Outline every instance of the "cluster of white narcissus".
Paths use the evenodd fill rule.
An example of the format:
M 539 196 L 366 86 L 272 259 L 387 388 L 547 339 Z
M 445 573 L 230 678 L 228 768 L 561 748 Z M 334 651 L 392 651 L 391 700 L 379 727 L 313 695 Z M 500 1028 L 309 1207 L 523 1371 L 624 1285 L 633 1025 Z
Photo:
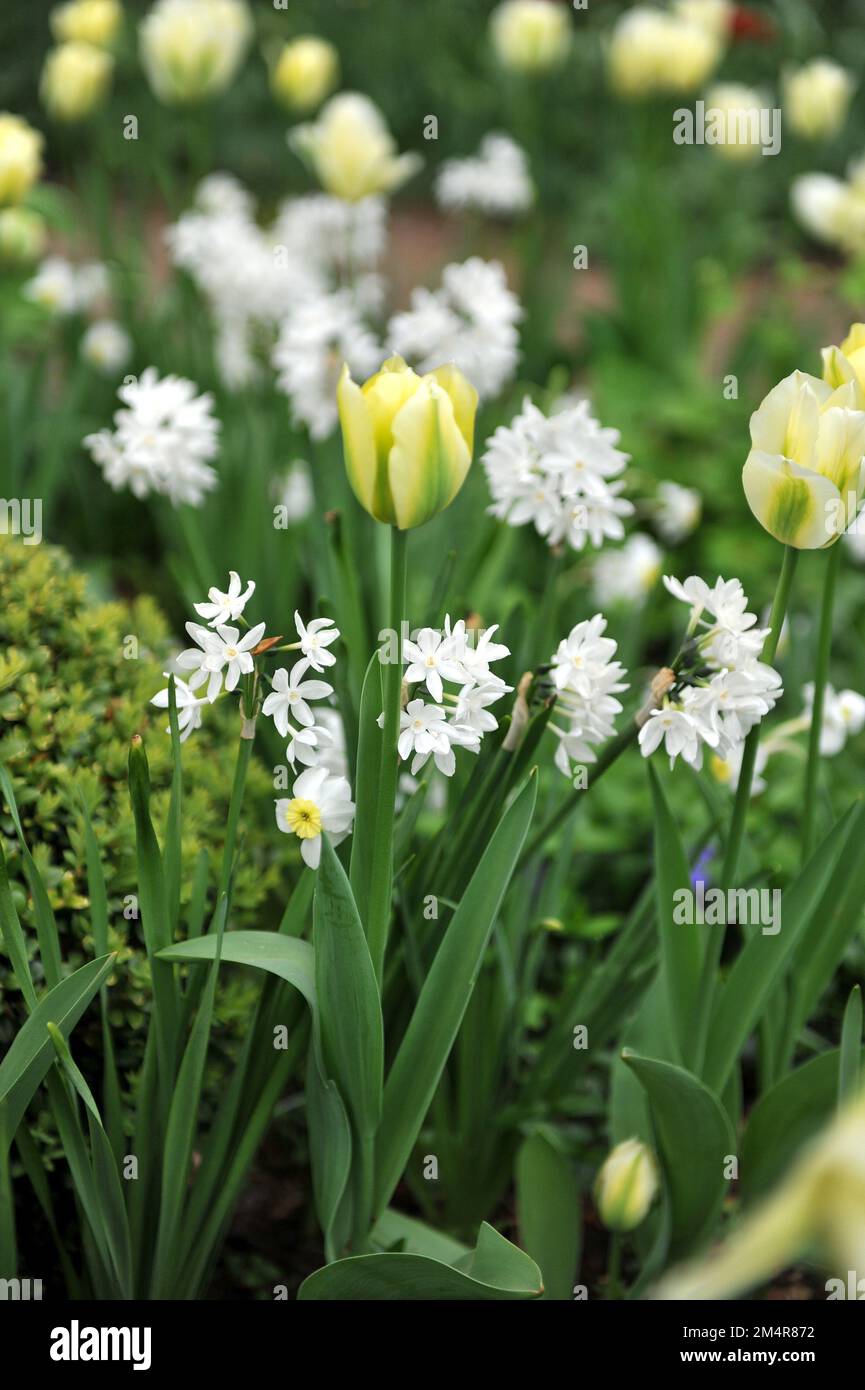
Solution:
M 712 589 L 700 577 L 692 576 L 683 583 L 665 576 L 663 581 L 669 592 L 692 608 L 688 634 L 695 646 L 695 666 L 680 678 L 658 709 L 653 710 L 639 733 L 642 754 L 647 757 L 663 743 L 672 765 L 678 755 L 695 768 L 701 768 L 704 746 L 723 759 L 740 759 L 741 744 L 752 728 L 773 708 L 783 692 L 779 672 L 759 660 L 769 629 L 756 628 L 756 616 L 746 611 L 748 601 L 739 581 L 718 579 Z M 701 616 L 708 612 L 711 622 Z
M 279 667 L 271 678 L 272 689 L 262 704 L 262 714 L 272 717 L 280 736 L 290 738 L 286 756 L 294 771 L 296 760 L 306 765 L 294 784 L 292 797 L 276 800 L 276 818 L 279 829 L 299 837 L 304 863 L 316 869 L 320 859 L 322 830 L 327 832 L 336 844 L 348 833 L 355 813 L 349 784 L 342 772 L 343 757 L 338 742 L 341 728 L 333 710 L 324 711 L 325 722 L 317 723 L 309 702 L 326 699 L 334 693 L 328 682 L 306 678 L 309 670 L 321 673 L 337 660 L 329 648 L 340 635 L 332 619 L 318 618 L 306 623 L 295 613 L 298 641 L 278 648 L 299 651 L 300 657 L 289 671 Z M 256 588 L 254 580 L 244 586 L 237 572 L 231 571 L 226 591 L 211 587 L 207 601 L 193 605 L 207 626 L 189 621 L 185 627 L 195 645 L 179 653 L 175 665 L 189 674 L 188 681 L 175 674 L 174 681 L 180 738 L 183 742 L 202 723 L 202 710 L 223 694 L 235 691 L 242 676 L 253 674 L 256 651 L 266 631 L 264 622 L 248 627 L 242 615 Z M 165 687 L 154 696 L 151 703 L 163 709 L 169 706 L 169 687 Z M 244 624 L 244 634 L 235 623 Z
M 43 260 L 34 277 L 23 286 L 23 296 L 57 317 L 97 314 L 82 336 L 78 350 L 86 363 L 105 376 L 118 376 L 128 361 L 131 353 L 131 341 L 125 329 L 113 319 L 105 317 L 110 293 L 110 282 L 107 268 L 100 262 L 86 262 L 76 266 L 63 257 L 54 255 Z
M 576 624 L 567 637 L 561 640 L 551 661 L 551 677 L 556 694 L 555 714 L 566 716 L 567 726 L 549 725 L 559 741 L 555 757 L 556 766 L 566 775 L 572 775 L 572 764 L 580 765 L 597 761 L 592 748 L 615 734 L 614 720 L 623 708 L 616 695 L 629 688 L 622 678 L 627 674 L 620 662 L 613 660 L 618 646 L 614 640 L 604 636 L 607 620 L 598 613 L 592 619 Z
M 625 483 L 619 478 L 629 459 L 618 447 L 619 431 L 599 425 L 584 400 L 548 416 L 526 398 L 522 410 L 507 427 L 499 426 L 491 437 L 482 458 L 493 499 L 492 514 L 516 527 L 530 522 L 552 547 L 563 542 L 581 551 L 589 540 L 596 549 L 607 539 L 621 539 L 624 534 L 622 518 L 633 514 L 634 506 L 620 495 Z
M 140 499 L 154 492 L 169 498 L 174 505 L 185 503 L 198 506 L 217 482 L 217 474 L 208 461 L 217 455 L 220 421 L 212 413 L 213 398 L 209 393 L 199 394 L 193 382 L 173 375 L 160 378 L 155 367 L 147 367 L 138 380 L 127 381 L 117 390 L 124 407 L 114 414 L 115 430 L 105 429 L 85 437 L 84 444 L 114 490 L 127 487 Z
M 427 628 L 420 629 L 412 639 L 403 641 L 404 682 L 408 685 L 423 685 L 435 703 L 427 703 L 420 694 L 410 699 L 402 712 L 398 746 L 399 756 L 404 761 L 412 758 L 411 773 L 416 775 L 432 755 L 436 768 L 446 776 L 452 776 L 455 770 L 455 747 L 460 746 L 478 754 L 484 733 L 494 730 L 498 722 L 489 707 L 513 689 L 491 670 L 489 664 L 510 655 L 509 648 L 492 640 L 496 627 L 476 632 L 467 628 L 463 619 L 452 625 L 448 615 L 443 631 Z M 446 691 L 445 684 L 456 688 Z

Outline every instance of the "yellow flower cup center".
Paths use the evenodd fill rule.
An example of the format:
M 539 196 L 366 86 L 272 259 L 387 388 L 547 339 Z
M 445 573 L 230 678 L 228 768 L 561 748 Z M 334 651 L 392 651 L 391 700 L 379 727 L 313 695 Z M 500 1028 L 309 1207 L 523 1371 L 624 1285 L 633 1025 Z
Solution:
M 313 838 L 320 834 L 322 827 L 320 810 L 315 803 L 307 799 L 295 798 L 289 802 L 286 813 L 287 822 L 290 830 L 302 839 Z

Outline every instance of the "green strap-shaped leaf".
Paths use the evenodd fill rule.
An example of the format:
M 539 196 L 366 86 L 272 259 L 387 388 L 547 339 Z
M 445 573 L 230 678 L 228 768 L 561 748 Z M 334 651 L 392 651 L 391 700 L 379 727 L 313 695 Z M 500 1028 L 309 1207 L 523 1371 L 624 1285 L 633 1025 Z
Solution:
M 46 1027 L 49 1022 L 55 1023 L 63 1036 L 67 1038 L 113 968 L 114 954 L 87 963 L 57 985 L 41 999 L 14 1039 L 0 1065 L 0 1109 L 3 1113 L 3 1130 L 7 1144 L 11 1142 L 22 1117 L 38 1087 L 54 1062 L 54 1049 Z
M 5 766 L 0 763 L 0 787 L 7 801 L 21 849 L 26 874 L 33 900 L 39 953 L 48 986 L 52 989 L 61 979 L 61 967 L 58 931 L 52 907 L 43 880 L 26 842 L 10 776 Z
M 579 1258 L 582 1227 L 580 1198 L 572 1164 L 543 1134 L 539 1133 L 525 1139 L 517 1155 L 515 1172 L 518 1220 L 521 1244 L 541 1269 L 545 1299 L 568 1300 L 572 1298 Z
M 674 894 L 690 886 L 690 871 L 678 828 L 671 814 L 661 782 L 652 762 L 647 761 L 652 794 L 655 823 L 656 903 L 661 961 L 661 977 L 668 1012 L 677 1049 L 676 1061 L 687 1063 L 691 1061 L 695 1035 L 694 1021 L 704 950 L 700 927 L 674 923 Z
M 749 1035 L 757 1024 L 768 996 L 783 976 L 797 944 L 819 906 L 858 820 L 860 807 L 849 809 L 832 830 L 792 885 L 783 892 L 780 932 L 769 936 L 757 927 L 740 952 L 719 995 L 710 1024 L 706 1054 L 705 1081 L 718 1093 L 723 1092 L 733 1068 Z
M 367 1300 L 421 1301 L 462 1301 L 523 1300 L 538 1297 L 542 1291 L 540 1271 L 530 1257 L 484 1223 L 481 1227 L 476 1248 L 463 1258 L 464 1268 L 458 1268 L 430 1257 L 411 1253 L 380 1253 L 352 1257 L 324 1266 L 304 1281 L 297 1296 L 300 1300 L 334 1301 Z
M 348 1118 L 342 1098 L 334 1081 L 328 1077 L 322 1050 L 314 972 L 314 955 L 312 946 L 304 940 L 282 934 L 256 931 L 228 932 L 223 939 L 221 960 L 263 969 L 285 980 L 300 992 L 309 1007 L 312 1018 L 312 1050 L 314 1065 L 308 1073 L 308 1107 L 316 1207 L 324 1234 L 328 1258 L 333 1258 L 339 1247 L 336 1231 L 337 1220 L 350 1169 L 352 1145 Z M 205 961 L 214 959 L 217 939 L 211 935 L 174 945 L 159 954 L 168 961 Z
M 665 1171 L 671 1204 L 672 1242 L 674 1255 L 682 1255 L 712 1232 L 723 1202 L 728 1180 L 725 1176 L 726 1159 L 735 1154 L 735 1139 L 729 1119 L 719 1100 L 702 1081 L 686 1070 L 668 1062 L 644 1057 L 626 1050 L 622 1058 L 636 1075 L 647 1093 Z
M 856 1095 L 859 1088 L 860 1060 L 862 1046 L 863 1018 L 862 993 L 860 986 L 856 984 L 850 992 L 844 1014 L 840 1048 L 838 1087 L 838 1103 L 840 1109 Z
M 376 1212 L 381 1212 L 388 1203 L 409 1158 L 462 1021 L 503 898 L 526 837 L 535 805 L 537 778 L 532 774 L 506 811 L 465 892 L 434 958 L 385 1086 L 383 1111 L 376 1152 Z

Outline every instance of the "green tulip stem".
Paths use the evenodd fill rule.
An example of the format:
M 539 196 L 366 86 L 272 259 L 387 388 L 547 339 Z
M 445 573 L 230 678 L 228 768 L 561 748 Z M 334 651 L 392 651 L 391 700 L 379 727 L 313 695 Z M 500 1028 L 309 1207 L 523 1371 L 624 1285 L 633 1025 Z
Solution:
M 814 688 L 805 783 L 803 834 L 803 856 L 806 861 L 813 852 L 816 818 L 817 787 L 820 755 L 819 749 L 831 646 L 833 613 L 841 553 L 841 545 L 836 541 L 830 549 L 825 573 L 814 682 Z
M 375 818 L 369 901 L 368 943 L 377 978 L 381 983 L 391 907 L 393 866 L 393 827 L 398 768 L 397 742 L 399 733 L 402 681 L 401 634 L 405 604 L 407 533 L 392 526 L 389 613 L 389 627 L 397 636 L 397 660 L 383 663 L 384 723 L 377 804 L 373 811 Z M 369 808 L 360 807 L 359 814 L 369 814 Z
M 760 727 L 758 723 L 746 737 L 722 872 L 721 887 L 726 890 L 734 886 L 750 800 L 753 777 L 760 737 Z M 699 985 L 695 1055 L 695 1069 L 701 1069 L 703 1062 L 725 933 L 723 925 L 709 933 Z M 769 621 L 769 630 L 760 659 L 770 665 L 775 657 L 788 604 L 799 552 L 791 546 L 785 546 L 781 570 L 778 578 Z

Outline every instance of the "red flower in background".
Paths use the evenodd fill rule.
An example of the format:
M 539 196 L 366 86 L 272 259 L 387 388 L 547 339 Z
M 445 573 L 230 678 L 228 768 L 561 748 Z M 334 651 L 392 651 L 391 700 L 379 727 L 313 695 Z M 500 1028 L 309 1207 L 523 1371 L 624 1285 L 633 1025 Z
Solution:
M 776 36 L 776 26 L 773 20 L 766 14 L 743 6 L 736 6 L 730 21 L 731 34 L 734 41 L 744 40 L 770 41 Z

